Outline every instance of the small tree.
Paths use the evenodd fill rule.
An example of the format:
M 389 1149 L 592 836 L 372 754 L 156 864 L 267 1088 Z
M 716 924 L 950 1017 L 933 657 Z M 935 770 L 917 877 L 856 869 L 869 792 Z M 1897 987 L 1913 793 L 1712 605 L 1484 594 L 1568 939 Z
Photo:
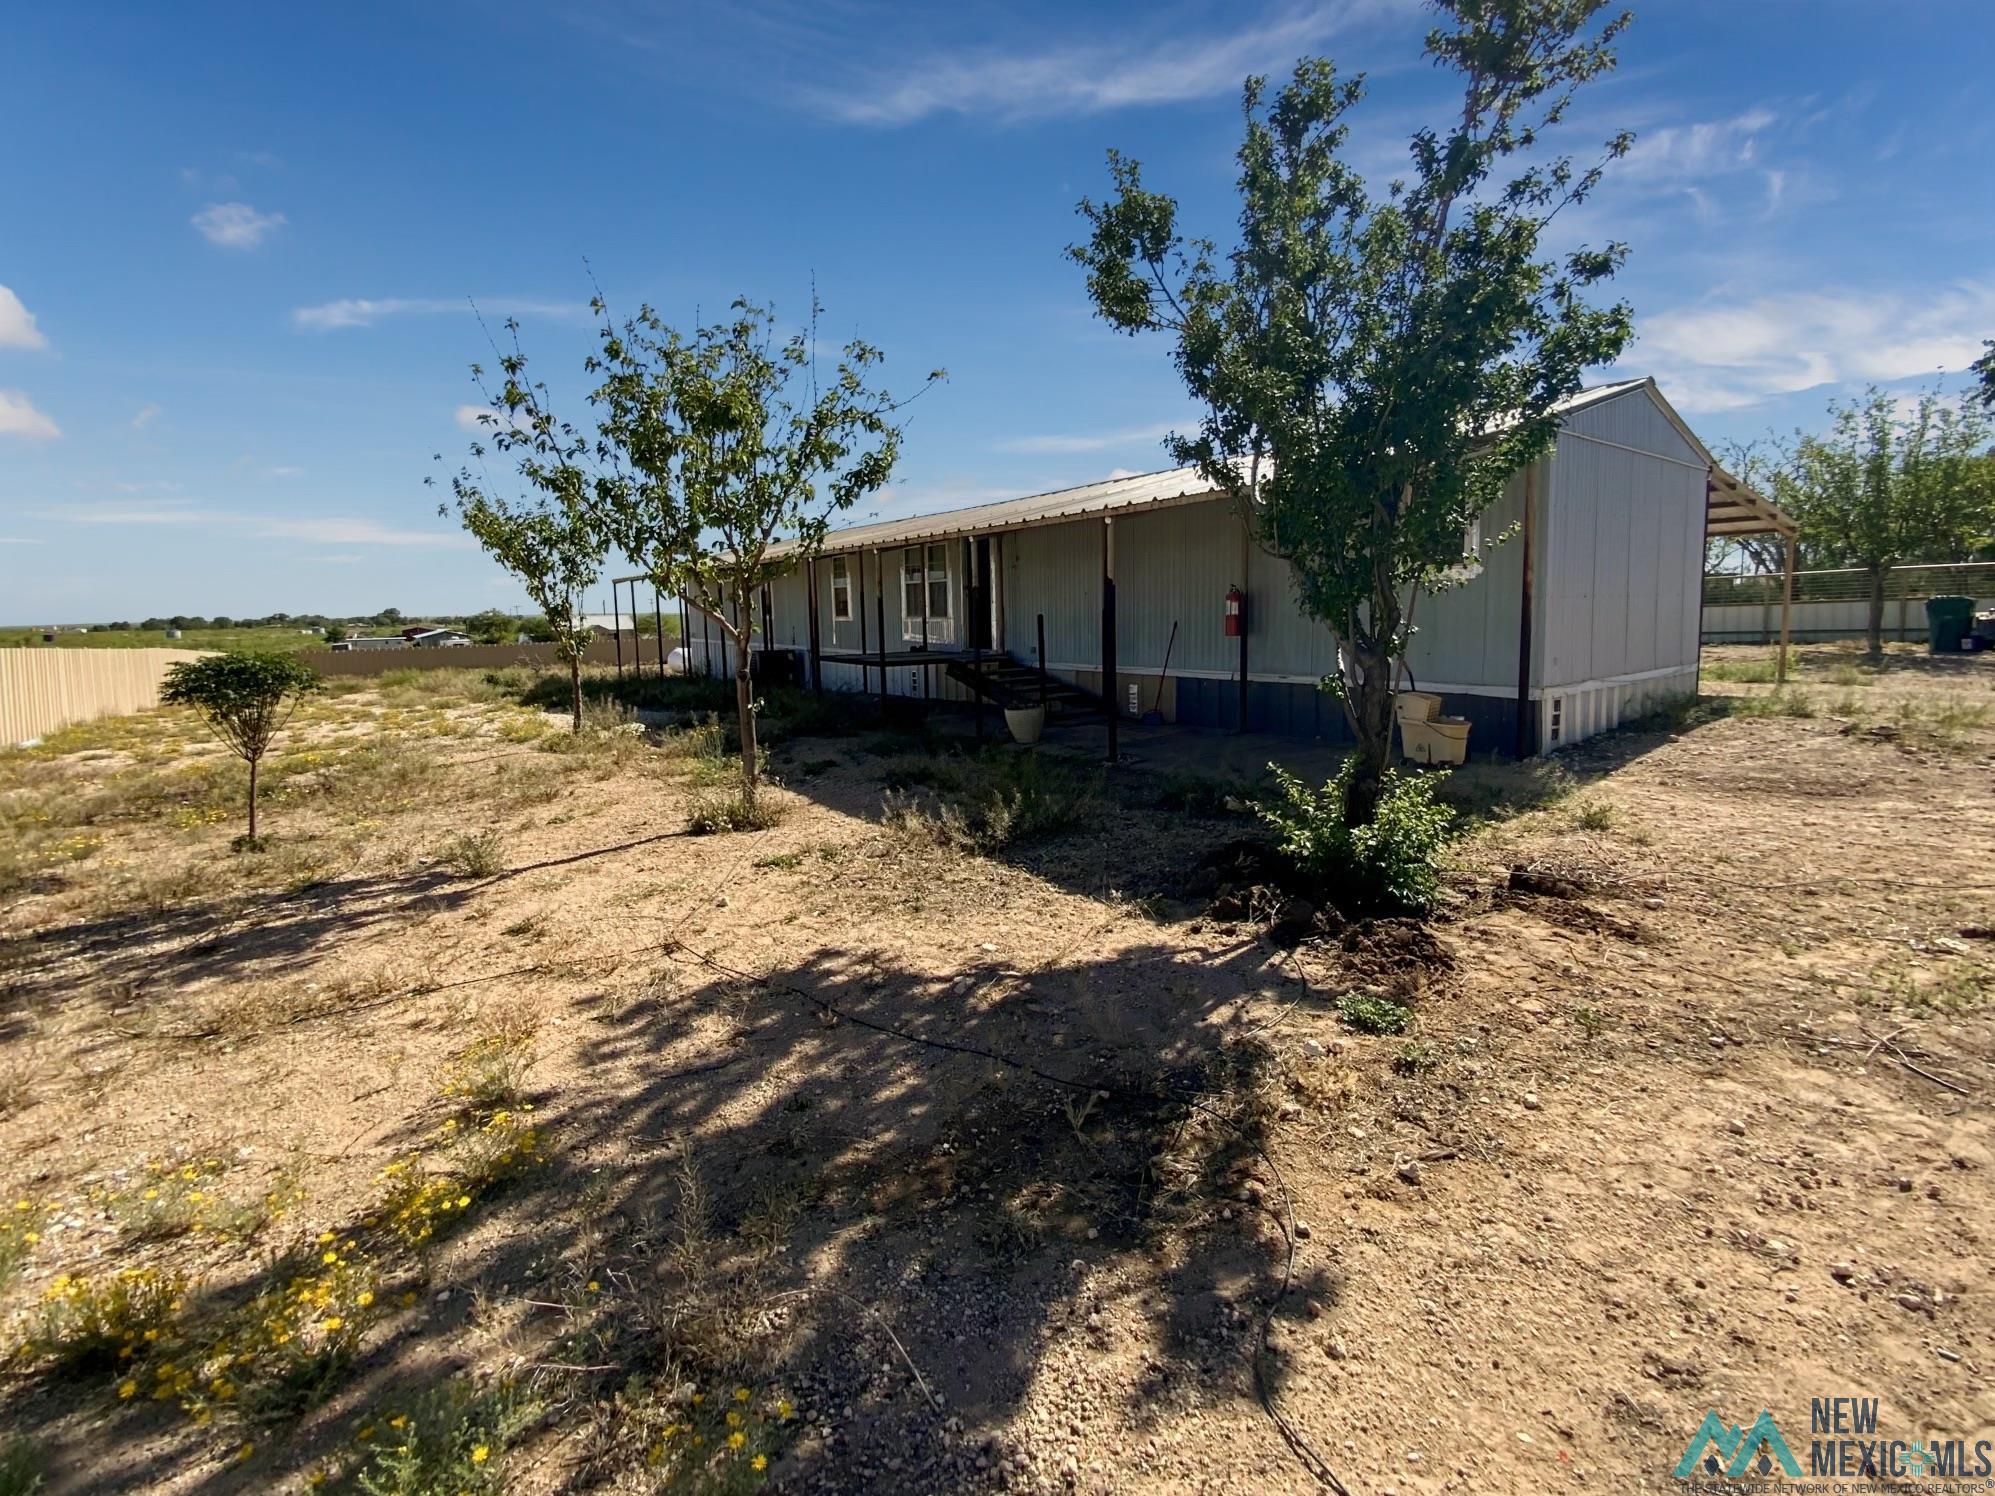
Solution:
M 728 320 L 681 335 L 647 306 L 618 328 L 604 320 L 600 352 L 589 365 L 603 380 L 593 396 L 600 413 L 604 469 L 594 488 L 596 511 L 610 537 L 662 594 L 684 593 L 717 621 L 735 647 L 742 799 L 752 813 L 759 775 L 750 657 L 760 589 L 818 553 L 832 517 L 885 485 L 898 458 L 901 430 L 893 418 L 904 404 L 866 384 L 883 353 L 861 340 L 846 345 L 832 378 L 820 387 L 815 356 L 817 304 L 807 327 L 778 345 L 772 310 L 737 300 Z M 793 543 L 782 555 L 773 554 L 780 541 Z M 932 372 L 922 390 L 945 376 Z
M 318 673 L 291 655 L 235 652 L 210 655 L 171 666 L 160 690 L 162 703 L 192 707 L 203 717 L 219 738 L 248 764 L 248 824 L 245 846 L 257 846 L 257 786 L 260 760 L 303 696 L 320 686 Z
M 1331 61 L 1305 58 L 1271 100 L 1262 78 L 1248 80 L 1239 164 L 1240 242 L 1221 265 L 1212 242 L 1180 235 L 1176 201 L 1143 188 L 1138 163 L 1110 153 L 1114 200 L 1080 205 L 1093 233 L 1068 253 L 1084 267 L 1097 313 L 1120 331 L 1172 333 L 1179 375 L 1206 411 L 1196 435 L 1170 438 L 1171 453 L 1231 497 L 1262 546 L 1290 561 L 1301 606 L 1333 632 L 1338 660 L 1323 682 L 1341 701 L 1358 747 L 1343 812 L 1353 827 L 1374 817 L 1388 764 L 1397 666 L 1409 639 L 1410 598 L 1463 563 L 1469 526 L 1555 434 L 1558 402 L 1580 388 L 1585 369 L 1612 361 L 1631 335 L 1627 307 L 1592 308 L 1584 297 L 1625 259 L 1618 243 L 1541 259 L 1540 241 L 1551 218 L 1589 193 L 1601 174 L 1560 155 L 1498 174 L 1563 117 L 1575 88 L 1613 66 L 1611 43 L 1627 16 L 1593 27 L 1603 0 L 1439 0 L 1452 24 L 1429 33 L 1425 55 L 1462 75 L 1461 111 L 1446 127 L 1413 134 L 1409 178 L 1376 195 L 1346 161 L 1347 114 L 1363 95 L 1363 78 L 1340 79 Z M 1604 160 L 1626 153 L 1629 135 L 1608 142 Z
M 516 578 L 546 617 L 549 632 L 569 675 L 572 730 L 579 733 L 582 725 L 581 661 L 591 633 L 580 618 L 584 591 L 599 575 L 607 550 L 606 538 L 588 506 L 590 441 L 551 415 L 545 387 L 526 380 L 526 361 L 518 346 L 516 321 L 506 322 L 512 351 L 500 354 L 501 386 L 488 390 L 482 365 L 471 370 L 491 409 L 481 417 L 494 451 L 512 459 L 526 491 L 510 497 L 499 493 L 482 467 L 486 445 L 475 441 L 470 452 L 482 471 L 461 470 L 451 481 L 460 521 L 494 559 Z

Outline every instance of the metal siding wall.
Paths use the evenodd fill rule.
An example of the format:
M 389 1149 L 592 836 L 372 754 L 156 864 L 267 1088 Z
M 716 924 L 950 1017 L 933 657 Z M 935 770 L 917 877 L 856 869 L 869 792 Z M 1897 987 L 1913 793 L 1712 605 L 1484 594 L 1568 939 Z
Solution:
M 1172 669 L 1237 671 L 1238 643 L 1223 634 L 1223 606 L 1227 587 L 1240 582 L 1241 526 L 1228 503 L 1215 501 L 1117 519 L 1116 560 L 1118 609 L 1118 662 L 1123 667 L 1154 672 L 1162 667 L 1173 621 L 1179 625 L 1175 645 L 1171 650 Z
M 1421 594 L 1415 610 L 1416 631 L 1406 660 L 1416 681 L 1432 680 L 1465 685 L 1513 685 L 1517 674 L 1518 617 L 1522 584 L 1522 538 L 1515 534 L 1498 546 L 1489 543 L 1521 520 L 1523 476 L 1514 476 L 1504 496 L 1483 515 L 1484 572 L 1474 580 L 1444 592 Z
M 1702 467 L 1706 459 L 1683 436 L 1646 391 L 1638 389 L 1573 414 L 1563 424 L 1563 429 Z
M 1539 685 L 1551 687 L 1695 663 L 1695 599 L 1700 593 L 1705 473 L 1677 462 L 1562 435 L 1557 447 L 1545 585 L 1548 607 L 1547 648 Z M 1671 442 L 1681 440 L 1663 423 Z
M 776 647 L 791 648 L 807 651 L 809 644 L 807 577 L 800 567 L 788 575 L 775 579 L 770 585 L 771 637 L 767 642 Z
M 1097 519 L 1021 530 L 1004 536 L 1007 634 L 1015 656 L 1030 663 L 1036 649 L 1035 616 L 1044 613 L 1048 658 L 1051 663 L 1098 663 L 1100 656 L 1101 525 Z

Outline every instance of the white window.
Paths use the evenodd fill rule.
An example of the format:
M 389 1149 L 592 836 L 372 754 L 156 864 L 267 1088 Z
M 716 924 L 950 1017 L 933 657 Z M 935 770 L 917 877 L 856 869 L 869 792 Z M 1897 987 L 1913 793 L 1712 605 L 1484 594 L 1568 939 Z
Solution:
M 835 620 L 848 621 L 852 618 L 852 586 L 846 558 L 841 555 L 831 558 L 832 615 Z
M 945 543 L 903 549 L 903 633 L 906 640 L 936 644 L 953 643 L 952 602 L 948 556 L 949 548 Z
M 1462 539 L 1462 557 L 1458 563 L 1441 571 L 1437 580 L 1444 585 L 1456 585 L 1470 581 L 1481 575 L 1484 569 L 1482 557 L 1482 519 L 1479 514 L 1465 530 Z

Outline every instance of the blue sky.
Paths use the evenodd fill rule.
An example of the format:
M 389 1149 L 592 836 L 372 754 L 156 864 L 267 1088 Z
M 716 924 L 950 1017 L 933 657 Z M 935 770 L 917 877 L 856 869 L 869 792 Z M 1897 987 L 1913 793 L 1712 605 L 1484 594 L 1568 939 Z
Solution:
M 1016 495 L 1164 465 L 1160 435 L 1189 414 L 1161 344 L 1117 338 L 1090 319 L 1077 269 L 1063 260 L 1078 197 L 1103 191 L 1106 148 L 1132 153 L 1199 230 L 1226 238 L 1241 78 L 1319 51 L 1373 79 L 1352 149 L 1384 181 L 1416 122 L 1443 117 L 1449 81 L 1416 59 L 1428 16 L 1413 0 L 1272 4 L 930 5 L 788 0 L 697 6 L 624 0 L 275 6 L 42 3 L 12 7 L 0 56 L 0 606 L 0 622 L 78 621 L 174 612 L 451 611 L 520 604 L 522 594 L 437 514 L 423 479 L 464 455 L 470 362 L 491 356 L 465 302 L 521 319 L 526 347 L 563 396 L 579 394 L 591 269 L 616 308 L 650 300 L 677 321 L 746 293 L 799 316 L 815 275 L 831 340 L 860 333 L 887 351 L 886 384 L 910 390 L 938 364 L 952 379 L 917 405 L 898 480 L 872 509 L 883 516 Z M 1984 0 L 1639 0 L 1618 73 L 1586 95 L 1567 136 L 1576 152 L 1627 126 L 1639 143 L 1564 235 L 1633 246 L 1619 289 L 1636 307 L 1639 341 L 1613 373 L 1653 374 L 1708 441 L 1788 429 L 1871 380 L 1910 390 L 1966 363 L 1995 326 L 1995 211 L 1985 187 L 1995 136 L 1985 92 L 1995 21 Z

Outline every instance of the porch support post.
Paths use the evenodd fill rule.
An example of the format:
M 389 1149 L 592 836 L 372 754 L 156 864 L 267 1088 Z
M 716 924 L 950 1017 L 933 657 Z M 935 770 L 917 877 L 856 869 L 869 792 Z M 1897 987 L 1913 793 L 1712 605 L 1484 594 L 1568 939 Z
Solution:
M 654 629 L 658 677 L 662 685 L 665 678 L 666 664 L 666 651 L 663 643 L 662 624 L 663 613 L 661 591 L 654 585 Z
M 1101 662 L 1102 690 L 1107 722 L 1107 759 L 1112 764 L 1118 757 L 1119 712 L 1116 697 L 1116 634 L 1117 616 L 1113 519 L 1104 518 L 1102 535 L 1103 573 L 1102 583 Z
M 860 664 L 860 689 L 863 694 L 868 684 L 868 669 L 865 658 L 868 652 L 868 634 L 867 611 L 865 607 L 865 552 L 861 549 L 854 556 L 855 573 L 853 585 L 854 607 L 858 623 Z
M 1254 604 L 1250 582 L 1251 568 L 1251 531 L 1244 515 L 1242 525 L 1240 586 L 1243 594 L 1239 631 L 1237 733 L 1245 735 L 1250 728 L 1249 632 L 1252 624 Z
M 1536 505 L 1535 462 L 1524 469 L 1521 532 L 1521 582 L 1518 645 L 1518 663 L 1513 756 L 1520 761 L 1531 754 L 1534 738 L 1530 692 L 1533 645 L 1535 564 L 1535 511 Z
M 888 703 L 888 682 L 886 658 L 886 634 L 884 608 L 884 552 L 876 552 L 876 616 L 880 706 L 884 716 Z
M 815 555 L 808 558 L 807 586 L 808 630 L 811 681 L 814 693 L 821 696 L 823 691 L 821 654 L 819 579 L 819 561 Z
M 1791 614 L 1795 573 L 1798 532 L 1790 531 L 1785 537 L 1779 654 L 1776 665 L 1776 685 L 1784 685 L 1787 677 L 1788 655 L 1791 636 Z
M 680 648 L 682 652 L 682 673 L 690 676 L 690 643 L 689 608 L 685 592 L 682 590 L 679 596 L 680 628 Z
M 621 584 L 612 580 L 613 628 L 615 640 L 616 663 L 619 683 L 623 680 L 624 670 L 621 630 Z
M 975 738 L 981 744 L 984 733 L 982 658 L 982 635 L 988 619 L 988 611 L 979 611 L 984 605 L 983 589 L 977 565 L 978 548 L 974 537 L 965 540 L 967 580 L 964 624 L 969 633 L 972 650 L 972 671 L 978 684 L 972 691 Z

